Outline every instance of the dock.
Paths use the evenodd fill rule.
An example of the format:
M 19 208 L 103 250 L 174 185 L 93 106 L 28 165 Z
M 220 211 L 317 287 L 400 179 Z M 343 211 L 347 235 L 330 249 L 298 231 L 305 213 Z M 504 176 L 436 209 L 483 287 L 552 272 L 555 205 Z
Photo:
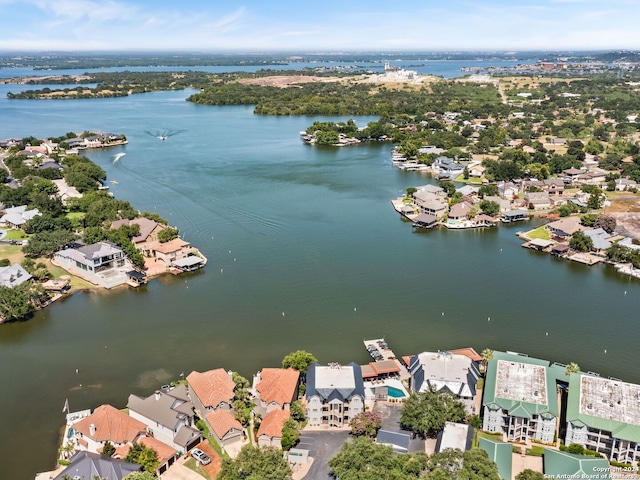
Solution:
M 387 365 L 391 362 L 393 362 L 399 370 L 399 375 L 402 380 L 410 379 L 410 375 L 407 369 L 398 358 L 383 338 L 364 340 L 364 345 L 374 361 L 373 366 L 378 363 Z

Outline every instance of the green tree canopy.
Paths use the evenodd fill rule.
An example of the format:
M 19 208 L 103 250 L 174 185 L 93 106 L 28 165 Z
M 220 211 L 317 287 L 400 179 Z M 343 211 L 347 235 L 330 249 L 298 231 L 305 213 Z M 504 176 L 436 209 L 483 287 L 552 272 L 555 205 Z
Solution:
M 282 365 L 283 368 L 292 368 L 300 372 L 304 375 L 306 372 L 309 366 L 317 361 L 316 357 L 310 353 L 303 350 L 298 350 L 287 355 L 283 358 Z
M 545 477 L 543 473 L 535 471 L 531 469 L 526 469 L 516 475 L 515 479 L 518 480 L 544 480 Z
M 376 436 L 378 431 L 382 425 L 382 418 L 378 413 L 370 411 L 366 411 L 358 414 L 351 419 L 351 433 L 355 436 L 365 436 L 373 438 Z
M 131 447 L 125 459 L 127 461 L 136 463 L 142 466 L 143 471 L 152 473 L 155 472 L 159 465 L 159 462 L 157 452 L 153 449 L 138 443 L 134 443 Z
M 222 467 L 216 478 L 218 480 L 287 480 L 291 479 L 291 471 L 280 450 L 272 447 L 262 448 L 254 447 L 250 445 L 245 445 L 235 459 L 224 458 L 222 462 Z
M 403 426 L 422 436 L 433 437 L 443 429 L 446 421 L 459 422 L 464 420 L 466 416 L 464 404 L 451 394 L 445 393 L 438 393 L 434 391 L 428 391 L 424 392 L 411 394 L 404 404 L 401 413 L 400 421 Z

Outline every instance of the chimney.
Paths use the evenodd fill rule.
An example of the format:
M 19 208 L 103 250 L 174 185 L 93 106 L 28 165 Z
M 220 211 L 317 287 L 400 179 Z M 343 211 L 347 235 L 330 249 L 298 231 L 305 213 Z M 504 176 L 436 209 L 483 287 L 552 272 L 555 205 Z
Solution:
M 233 372 L 230 370 L 228 370 L 228 378 L 230 382 L 233 382 Z
M 155 393 L 155 399 L 156 401 L 160 400 L 161 394 L 162 393 L 158 390 L 156 390 Z
M 90 431 L 90 436 L 93 437 L 95 436 L 96 432 L 96 428 L 94 424 L 93 423 L 89 425 Z

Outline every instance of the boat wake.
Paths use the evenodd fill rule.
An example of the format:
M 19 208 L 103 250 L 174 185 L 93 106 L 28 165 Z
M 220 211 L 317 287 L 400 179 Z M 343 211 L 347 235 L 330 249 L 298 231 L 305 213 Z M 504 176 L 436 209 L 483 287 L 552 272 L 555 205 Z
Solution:
M 167 140 L 170 137 L 176 135 L 185 131 L 184 129 L 178 130 L 170 130 L 164 129 L 166 130 L 156 130 L 146 131 L 144 132 L 148 134 L 163 141 Z
M 113 158 L 113 163 L 115 163 L 119 161 L 120 159 L 126 155 L 126 153 L 117 153 Z

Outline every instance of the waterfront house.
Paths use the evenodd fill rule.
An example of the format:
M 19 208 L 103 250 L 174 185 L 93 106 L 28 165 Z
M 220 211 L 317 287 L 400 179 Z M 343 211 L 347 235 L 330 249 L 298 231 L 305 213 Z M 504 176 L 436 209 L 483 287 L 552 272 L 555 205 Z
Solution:
M 429 391 L 444 392 L 452 394 L 464 404 L 468 412 L 472 412 L 473 406 L 473 400 L 476 394 L 476 386 L 479 376 L 478 362 L 474 361 L 466 355 L 452 353 L 448 351 L 440 351 L 436 352 L 423 352 L 412 357 L 408 369 L 411 376 L 411 388 L 413 392 L 418 393 Z
M 548 371 L 549 362 L 514 353 L 494 352 L 493 359 L 488 363 L 483 395 L 483 430 L 492 433 L 503 433 L 510 442 L 526 442 L 533 439 L 545 443 L 553 443 L 559 414 L 556 380 L 553 374 Z
M 159 242 L 151 242 L 147 247 L 151 254 L 158 262 L 163 263 L 169 268 L 193 269 L 198 268 L 204 264 L 204 259 L 195 254 L 196 250 L 192 247 L 190 243 L 178 238 L 163 243 Z
M 260 447 L 270 447 L 281 448 L 282 430 L 286 422 L 290 417 L 290 410 L 272 410 L 263 417 L 257 433 L 257 442 Z
M 100 274 L 104 274 L 115 270 L 124 267 L 126 263 L 126 258 L 123 251 L 113 243 L 109 242 L 100 242 L 78 248 L 68 248 L 55 253 L 54 258 L 63 268 L 70 267 L 78 271 L 81 276 L 84 272 L 89 275 L 82 275 L 90 277 Z
M 20 264 L 14 264 L 9 266 L 4 267 L 0 267 L 0 286 L 12 288 L 25 282 L 31 279 L 32 275 L 27 272 Z
M 552 240 L 563 241 L 569 239 L 575 232 L 587 230 L 581 223 L 580 217 L 565 217 L 546 225 L 547 230 L 548 230 Z
M 158 241 L 158 233 L 168 227 L 155 221 L 142 217 L 138 217 L 130 220 L 123 219 L 112 222 L 110 228 L 113 229 L 117 229 L 125 225 L 129 226 L 136 225 L 139 227 L 139 234 L 131 239 L 134 245 L 134 246 L 144 254 L 150 254 L 151 252 L 149 246 Z
M 187 388 L 183 384 L 173 388 L 164 388 L 145 398 L 134 395 L 129 396 L 127 407 L 131 417 L 140 421 L 146 425 L 148 430 L 154 438 L 175 449 L 184 452 L 188 451 L 197 445 L 202 439 L 200 431 L 194 427 L 194 407 L 189 397 Z
M 441 196 L 427 191 L 418 191 L 413 194 L 413 200 L 419 212 L 420 213 L 432 215 L 438 218 L 442 217 L 447 212 L 448 206 L 445 199 Z
M 217 441 L 223 448 L 243 442 L 244 438 L 244 429 L 238 420 L 236 420 L 233 413 L 226 410 L 216 410 L 209 413 L 203 418 Z
M 310 365 L 306 374 L 307 384 L 306 394 L 307 404 L 307 417 L 309 424 L 315 426 L 324 425 L 341 428 L 348 425 L 351 419 L 356 415 L 364 411 L 364 401 L 365 395 L 361 369 L 358 364 L 352 362 L 346 365 L 332 363 L 327 366 L 321 366 L 317 363 Z
M 602 228 L 598 228 L 596 229 L 589 229 L 584 231 L 584 234 L 592 240 L 592 251 L 597 253 L 604 254 L 607 249 L 611 247 L 612 243 L 610 240 L 615 236 L 608 233 Z
M 450 207 L 448 215 L 448 223 L 455 224 L 460 222 L 466 220 L 473 207 L 468 203 L 464 202 L 460 202 Z
M 469 171 L 469 176 L 472 178 L 481 178 L 483 177 L 486 170 L 485 166 L 479 165 L 475 165 L 468 169 Z
M 202 418 L 210 412 L 220 410 L 231 410 L 234 397 L 235 384 L 233 380 L 233 372 L 218 368 L 201 373 L 194 371 L 187 376 L 187 380 L 189 388 L 189 397 L 193 403 L 195 410 Z
M 26 204 L 21 206 L 6 208 L 2 217 L 0 217 L 0 223 L 12 228 L 16 228 L 21 229 L 30 220 L 36 216 L 41 215 L 40 211 L 36 208 L 28 210 Z
M 81 448 L 91 452 L 100 453 L 106 441 L 109 441 L 116 448 L 126 445 L 130 445 L 146 434 L 147 426 L 142 422 L 131 417 L 125 413 L 108 404 L 104 404 L 94 410 L 92 414 L 87 417 L 82 419 L 73 425 L 75 443 Z
M 640 410 L 637 405 L 640 400 L 640 385 L 627 383 L 616 379 L 599 377 L 579 372 L 570 375 L 567 403 L 565 445 L 576 443 L 602 454 L 609 460 L 625 463 L 634 463 L 640 460 Z
M 290 368 L 286 369 L 278 368 L 264 368 L 253 377 L 251 393 L 255 396 L 256 402 L 256 408 L 259 409 L 261 414 L 267 413 L 273 410 L 279 410 L 284 409 L 289 410 L 291 403 L 297 399 L 300 374 L 295 370 Z
M 79 479 L 92 479 L 96 478 L 112 480 L 122 480 L 126 477 L 134 472 L 140 471 L 142 467 L 138 464 L 115 459 L 95 453 L 80 451 L 74 454 L 66 468 L 54 477 L 48 477 L 54 480 Z

